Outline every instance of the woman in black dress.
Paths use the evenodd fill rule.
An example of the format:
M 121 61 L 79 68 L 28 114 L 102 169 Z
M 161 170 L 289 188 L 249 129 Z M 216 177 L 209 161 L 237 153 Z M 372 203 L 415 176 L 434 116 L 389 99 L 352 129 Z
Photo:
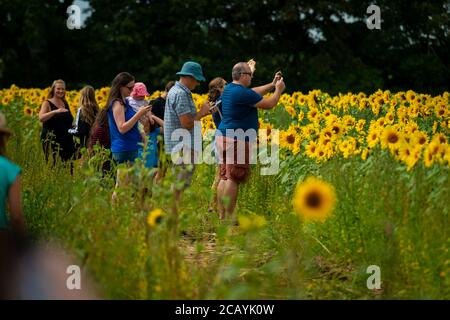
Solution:
M 50 151 L 54 158 L 57 155 L 64 161 L 72 159 L 75 149 L 73 138 L 69 131 L 72 127 L 73 117 L 69 110 L 69 106 L 65 98 L 65 82 L 62 80 L 55 80 L 52 85 L 48 95 L 48 99 L 43 102 L 39 114 L 39 119 L 43 124 L 41 135 L 41 139 L 46 159 L 48 160 L 50 153 Z

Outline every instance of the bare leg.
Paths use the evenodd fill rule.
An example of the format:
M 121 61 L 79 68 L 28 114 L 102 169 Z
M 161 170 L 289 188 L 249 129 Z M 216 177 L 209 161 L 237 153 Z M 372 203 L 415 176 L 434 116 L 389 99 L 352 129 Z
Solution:
M 224 205 L 223 200 L 225 185 L 226 181 L 221 179 L 218 184 L 217 190 L 218 208 L 219 215 L 219 219 L 223 220 L 225 217 L 225 209 Z
M 238 184 L 235 182 L 231 180 L 226 180 L 225 183 L 223 197 L 227 197 L 228 198 L 228 202 L 225 208 L 227 218 L 230 219 L 232 218 L 236 205 L 238 193 Z
M 208 212 L 213 212 L 217 210 L 218 204 L 218 185 L 220 181 L 220 167 L 219 165 L 216 169 L 216 172 L 214 180 L 212 187 L 213 191 L 213 197 L 211 202 L 209 205 Z

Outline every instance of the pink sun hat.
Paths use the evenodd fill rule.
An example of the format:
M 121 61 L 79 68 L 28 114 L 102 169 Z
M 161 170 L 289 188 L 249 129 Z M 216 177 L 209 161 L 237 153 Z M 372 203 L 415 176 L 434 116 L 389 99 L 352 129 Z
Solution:
M 140 82 L 136 82 L 134 86 L 132 91 L 130 95 L 133 97 L 144 96 L 150 96 L 150 95 L 147 91 L 147 89 L 144 83 Z

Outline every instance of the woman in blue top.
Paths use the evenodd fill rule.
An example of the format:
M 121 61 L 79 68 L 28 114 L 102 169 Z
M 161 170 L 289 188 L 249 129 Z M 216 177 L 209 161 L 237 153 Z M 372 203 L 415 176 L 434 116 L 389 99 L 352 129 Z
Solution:
M 138 129 L 138 120 L 146 113 L 151 110 L 151 106 L 142 107 L 138 112 L 134 112 L 127 102 L 125 98 L 129 96 L 134 87 L 135 81 L 134 77 L 130 74 L 126 72 L 122 72 L 117 75 L 112 82 L 111 87 L 106 106 L 108 109 L 108 119 L 111 142 L 111 150 L 113 159 L 118 163 L 133 163 L 137 157 L 140 143 L 143 141 Z
M 21 169 L 5 157 L 6 147 L 6 140 L 12 132 L 6 128 L 6 121 L 4 115 L 0 113 L 0 232 L 4 232 L 11 224 L 13 231 L 23 235 L 25 227 L 21 204 L 21 196 L 20 177 Z M 9 224 L 6 212 L 6 207 L 8 203 L 9 219 L 10 223 Z

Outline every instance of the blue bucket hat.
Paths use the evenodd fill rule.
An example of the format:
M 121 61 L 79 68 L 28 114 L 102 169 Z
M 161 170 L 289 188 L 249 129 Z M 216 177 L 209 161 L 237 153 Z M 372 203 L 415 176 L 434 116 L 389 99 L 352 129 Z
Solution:
M 203 74 L 201 65 L 197 63 L 192 61 L 187 61 L 189 62 L 185 62 L 181 70 L 175 75 L 187 76 L 191 76 L 195 78 L 196 80 L 200 81 L 204 81 L 206 80 Z

